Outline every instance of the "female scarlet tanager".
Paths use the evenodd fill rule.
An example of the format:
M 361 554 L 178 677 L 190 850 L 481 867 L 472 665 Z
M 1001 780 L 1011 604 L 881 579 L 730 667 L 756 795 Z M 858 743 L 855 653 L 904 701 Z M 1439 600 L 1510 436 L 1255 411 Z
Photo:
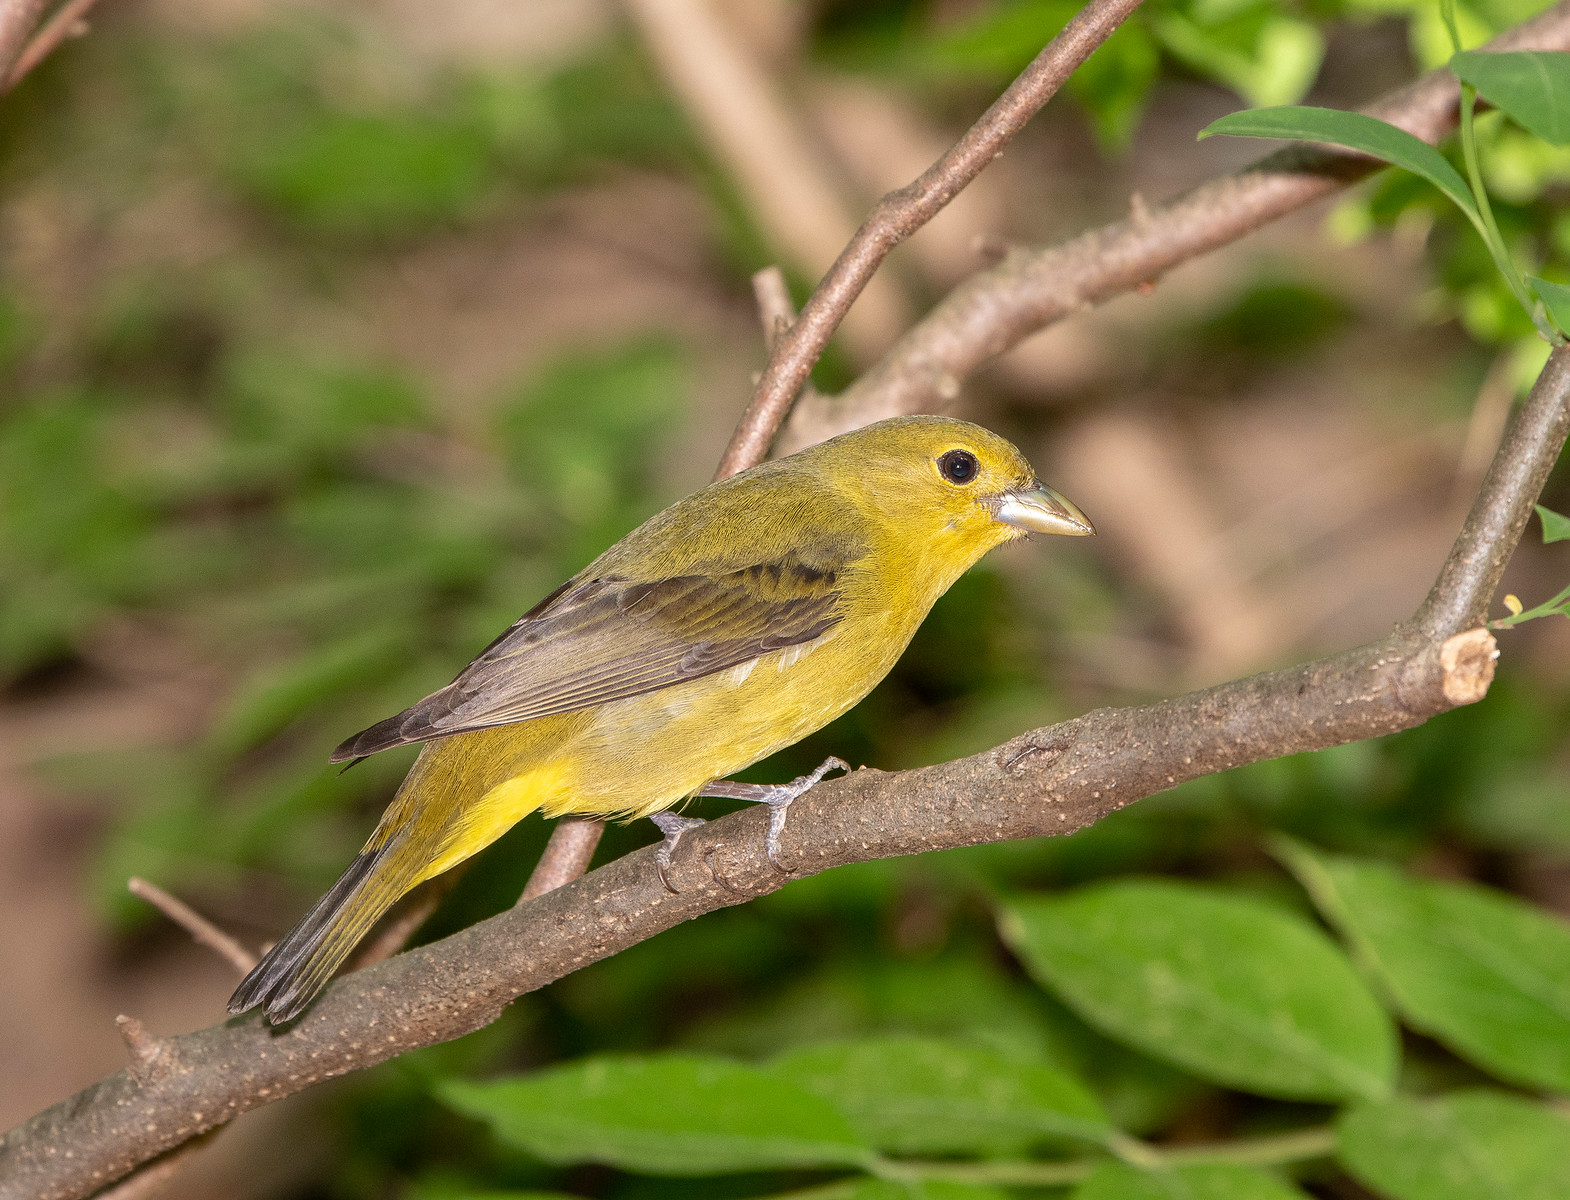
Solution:
M 989 549 L 1035 532 L 1086 536 L 1093 527 L 1074 505 L 1041 483 L 1016 447 L 980 427 L 953 419 L 926 416 L 888 419 L 715 483 L 654 516 L 517 621 L 446 687 L 339 745 L 331 760 L 351 760 L 402 744 L 424 742 L 422 752 L 361 853 L 327 894 L 250 972 L 229 1003 L 231 1013 L 262 1005 L 275 1023 L 297 1015 L 379 917 L 404 893 L 481 850 L 530 812 L 654 819 L 667 836 L 659 856 L 662 876 L 677 838 L 696 822 L 665 810 L 694 795 L 718 795 L 770 804 L 769 855 L 775 866 L 786 806 L 839 760 L 789 785 L 765 786 L 722 782 L 729 775 L 820 728 L 856 704 L 889 671 L 938 597 Z

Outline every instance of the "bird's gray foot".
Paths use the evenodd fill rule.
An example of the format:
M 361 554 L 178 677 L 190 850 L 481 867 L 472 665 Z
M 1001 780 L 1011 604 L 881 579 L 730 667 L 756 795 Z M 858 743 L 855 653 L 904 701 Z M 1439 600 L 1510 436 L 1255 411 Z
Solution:
M 697 795 L 727 798 L 769 805 L 770 813 L 766 845 L 768 859 L 777 871 L 786 871 L 779 860 L 780 836 L 785 825 L 788 807 L 796 799 L 818 783 L 832 770 L 850 771 L 849 765 L 837 757 L 831 756 L 812 772 L 785 784 L 752 784 L 721 780 L 713 781 L 700 789 Z
M 707 823 L 702 819 L 685 817 L 669 811 L 654 814 L 649 818 L 665 836 L 656 853 L 657 870 L 663 884 L 673 894 L 678 891 L 670 883 L 668 876 L 672 855 L 685 832 L 702 826 Z

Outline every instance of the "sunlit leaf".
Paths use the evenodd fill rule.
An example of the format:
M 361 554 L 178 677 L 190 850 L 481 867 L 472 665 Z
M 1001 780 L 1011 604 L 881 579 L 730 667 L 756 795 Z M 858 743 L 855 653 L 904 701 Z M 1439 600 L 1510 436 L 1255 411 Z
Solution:
M 1217 1082 L 1273 1096 L 1331 1100 L 1389 1093 L 1397 1056 L 1394 1028 L 1351 966 L 1331 942 L 1302 919 L 1257 901 L 1193 885 L 1133 880 L 1088 887 L 1062 897 L 1034 897 L 1016 901 L 1002 916 L 1002 932 L 1035 976 L 1059 994 L 1082 1018 L 1113 1036 Z
M 1387 988 L 1407 1022 L 1483 1068 L 1514 1082 L 1570 1091 L 1570 924 L 1526 903 L 1476 885 L 1410 878 L 1384 863 L 1320 855 L 1300 844 L 1281 842 L 1283 856 L 1329 920 L 1345 934 Z
M 1560 145 L 1570 143 L 1570 53 L 1544 51 L 1483 52 L 1469 51 L 1455 54 L 1450 61 L 1451 71 L 1519 124 L 1546 141 Z
M 1425 1103 L 1404 1097 L 1352 1107 L 1339 1125 L 1340 1158 L 1358 1180 L 1393 1200 L 1567 1200 L 1570 1196 L 1570 1120 L 1535 1102 L 1501 1093 L 1472 1090 Z
M 1235 90 L 1246 102 L 1258 106 L 1290 104 L 1300 99 L 1312 84 L 1324 52 L 1323 36 L 1311 23 L 1273 13 L 1260 22 L 1251 22 L 1247 44 L 1239 46 L 1225 36 L 1225 30 L 1215 30 L 1177 11 L 1168 11 L 1153 23 L 1162 44 L 1186 64 Z
M 961 1153 L 1018 1153 L 1046 1134 L 1102 1141 L 1112 1132 L 1099 1105 L 1079 1083 L 1057 1069 L 983 1047 L 934 1038 L 884 1037 L 803 1046 L 776 1059 L 770 1069 L 792 1084 L 824 1098 L 844 1114 L 866 1142 L 886 1152 L 914 1155 Z
M 1570 519 L 1541 505 L 1535 505 L 1542 527 L 1542 539 L 1545 544 L 1570 539 Z
M 558 1163 L 593 1162 L 656 1174 L 699 1175 L 787 1167 L 860 1165 L 870 1154 L 844 1117 L 827 1102 L 767 1072 L 728 1060 L 690 1055 L 650 1057 L 596 1057 L 528 1075 L 481 1083 L 451 1081 L 439 1086 L 438 1097 L 459 1111 L 486 1122 L 500 1139 L 547 1161 Z
M 1325 143 L 1347 147 L 1416 173 L 1435 185 L 1470 217 L 1476 218 L 1477 211 L 1474 199 L 1462 177 L 1434 147 L 1391 124 L 1360 113 L 1306 106 L 1255 109 L 1231 114 L 1212 123 L 1198 135 L 1203 138 L 1215 135 L 1239 136 Z
M 1570 287 L 1530 275 L 1526 276 L 1533 290 L 1542 301 L 1547 312 L 1556 327 L 1562 332 L 1570 329 Z

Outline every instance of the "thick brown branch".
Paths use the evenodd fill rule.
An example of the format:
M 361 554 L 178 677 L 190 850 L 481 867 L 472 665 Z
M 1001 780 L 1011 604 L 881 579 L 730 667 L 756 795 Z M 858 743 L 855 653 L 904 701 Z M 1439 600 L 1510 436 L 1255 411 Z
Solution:
M 14 1129 L 0 1148 L 0 1196 L 10 1200 L 66 1200 L 87 1195 L 145 1160 L 235 1115 L 322 1080 L 473 1031 L 495 1019 L 510 1000 L 697 916 L 774 891 L 787 881 L 763 857 L 764 814 L 754 809 L 720 819 L 682 842 L 671 877 L 680 894 L 665 891 L 648 849 L 623 857 L 566 886 L 455 935 L 338 980 L 298 1022 L 278 1032 L 254 1016 L 172 1040 L 173 1067 L 166 1079 L 142 1085 L 124 1071 Z M 1250 678 L 1144 708 L 1097 711 L 1064 724 L 1034 731 L 979 756 L 917 771 L 889 774 L 867 769 L 812 790 L 795 803 L 784 837 L 784 860 L 797 877 L 849 863 L 991 841 L 1072 832 L 1143 796 L 1201 775 L 1264 759 L 1404 730 L 1447 708 L 1438 646 L 1408 630 L 1379 643 L 1298 669 Z
M 338 980 L 302 1018 L 282 1031 L 268 1028 L 257 1014 L 165 1042 L 166 1075 L 139 1083 L 124 1071 L 31 1119 L 0 1140 L 0 1200 L 73 1200 L 235 1115 L 321 1081 L 482 1027 L 516 997 L 695 917 L 776 890 L 787 881 L 764 857 L 764 813 L 755 808 L 720 819 L 685 838 L 674 862 L 675 894 L 665 889 L 654 869 L 652 849 L 641 850 L 456 935 Z M 1488 585 L 1489 572 L 1453 571 L 1448 563 L 1421 620 L 1407 623 L 1382 641 L 1293 669 L 1266 673 L 1140 708 L 1106 709 L 1019 736 L 986 753 L 929 768 L 893 774 L 866 769 L 814 789 L 796 802 L 784 834 L 784 860 L 796 877 L 855 862 L 994 841 L 1073 832 L 1142 797 L 1197 777 L 1257 761 L 1405 730 L 1486 691 L 1495 655 L 1487 632 L 1467 628 L 1474 602 L 1451 603 L 1448 587 L 1468 596 Z M 1490 553 L 1506 556 L 1522 525 L 1513 519 L 1562 448 L 1551 436 L 1510 436 L 1500 453 L 1524 456 L 1518 469 L 1493 471 L 1466 526 L 1499 538 Z M 1516 429 L 1562 428 L 1570 401 L 1570 350 L 1559 349 L 1529 398 Z M 1456 554 L 1468 557 L 1474 538 L 1464 531 Z
M 779 450 L 785 453 L 878 419 L 905 413 L 943 410 L 958 393 L 961 381 L 977 368 L 1044 327 L 1155 280 L 1173 268 L 1233 241 L 1369 175 L 1379 165 L 1366 157 L 1326 149 L 1290 147 L 1151 210 L 1139 203 L 1129 217 L 1050 248 L 1013 248 L 998 265 L 969 279 L 915 325 L 875 367 L 839 396 L 820 395 L 797 406 L 780 438 Z M 1435 143 L 1455 126 L 1458 84 L 1450 71 L 1434 71 L 1364 110 Z M 1570 2 L 1562 2 L 1489 43 L 1487 49 L 1570 50 Z
M 761 461 L 803 384 L 846 313 L 889 252 L 928 221 L 973 180 L 1090 55 L 1138 6 L 1141 0 L 1091 0 L 954 146 L 912 183 L 882 198 L 819 284 L 795 323 L 780 338 L 715 476 L 723 479 L 741 468 L 738 464 Z

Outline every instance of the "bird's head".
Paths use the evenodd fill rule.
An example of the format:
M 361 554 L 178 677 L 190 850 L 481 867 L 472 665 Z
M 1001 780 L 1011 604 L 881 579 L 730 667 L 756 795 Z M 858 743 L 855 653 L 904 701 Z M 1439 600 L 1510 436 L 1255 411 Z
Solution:
M 934 549 L 946 545 L 973 561 L 995 546 L 1036 532 L 1084 537 L 1095 533 L 1091 522 L 1073 503 L 1041 482 L 1021 452 L 1007 440 L 977 425 L 946 417 L 918 416 L 884 420 L 825 442 L 813 450 L 843 485 L 857 494 L 863 509 L 870 509 L 895 530 Z

